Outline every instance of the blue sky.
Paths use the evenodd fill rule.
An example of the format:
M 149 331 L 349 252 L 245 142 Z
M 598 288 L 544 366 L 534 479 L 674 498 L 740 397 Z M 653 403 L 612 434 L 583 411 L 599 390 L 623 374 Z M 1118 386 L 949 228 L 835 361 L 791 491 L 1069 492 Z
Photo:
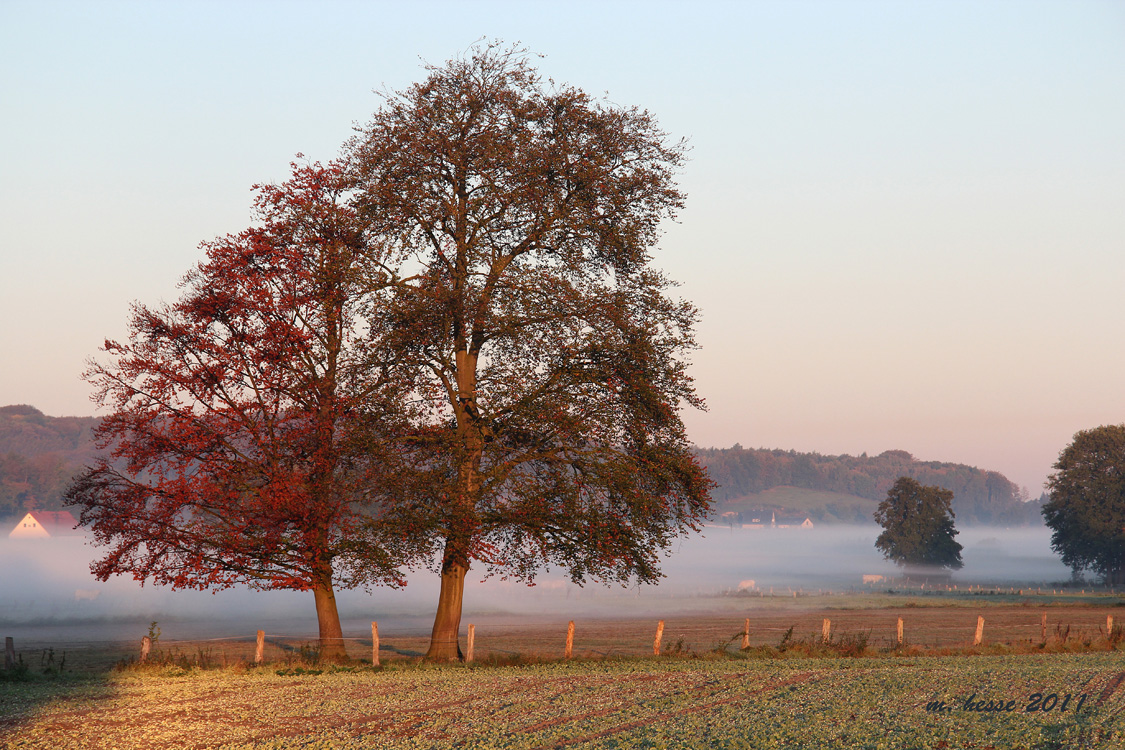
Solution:
M 79 374 L 104 337 L 123 337 L 129 303 L 174 299 L 177 279 L 201 256 L 197 243 L 248 225 L 252 183 L 282 180 L 295 153 L 327 161 L 380 104 L 373 89 L 401 89 L 483 37 L 522 43 L 538 55 L 542 74 L 653 112 L 669 135 L 690 137 L 691 159 L 680 178 L 689 203 L 654 255 L 704 313 L 692 372 L 711 410 L 686 415 L 690 436 L 700 446 L 742 445 L 854 454 L 901 448 L 923 459 L 960 461 L 1000 471 L 1037 494 L 1058 453 L 1076 430 L 1125 420 L 1125 3 L 1117 2 L 287 2 L 3 2 L 0 15 L 0 403 L 32 403 L 52 415 L 95 413 Z

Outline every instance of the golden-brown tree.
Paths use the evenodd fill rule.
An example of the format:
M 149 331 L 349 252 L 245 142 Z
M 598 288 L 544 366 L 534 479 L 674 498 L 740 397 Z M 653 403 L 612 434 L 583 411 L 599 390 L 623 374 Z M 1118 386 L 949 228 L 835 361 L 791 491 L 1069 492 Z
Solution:
M 673 284 L 650 265 L 661 222 L 683 205 L 673 179 L 684 158 L 683 143 L 670 143 L 647 112 L 597 101 L 575 88 L 542 81 L 522 50 L 485 45 L 430 71 L 425 81 L 386 96 L 384 105 L 348 146 L 358 205 L 367 230 L 380 244 L 395 279 L 371 314 L 377 329 L 389 331 L 398 373 L 424 412 L 408 442 L 413 469 L 403 475 L 396 503 L 402 532 L 431 552 L 442 580 L 428 658 L 456 659 L 465 575 L 475 562 L 494 572 L 529 580 L 545 565 L 561 566 L 574 580 L 655 581 L 661 553 L 676 535 L 695 526 L 708 510 L 710 482 L 691 454 L 679 413 L 682 404 L 701 407 L 683 358 L 694 346 L 695 307 L 668 295 Z

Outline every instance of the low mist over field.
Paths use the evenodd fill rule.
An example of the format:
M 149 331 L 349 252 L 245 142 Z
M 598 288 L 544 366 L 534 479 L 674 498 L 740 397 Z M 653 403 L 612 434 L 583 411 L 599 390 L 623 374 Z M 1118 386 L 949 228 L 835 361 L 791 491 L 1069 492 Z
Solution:
M 863 589 L 863 574 L 895 575 L 896 567 L 885 561 L 873 546 L 879 527 L 837 527 L 806 529 L 746 529 L 710 528 L 675 543 L 663 566 L 667 577 L 657 586 L 625 588 L 589 584 L 579 588 L 557 572 L 546 572 L 532 588 L 518 582 L 493 579 L 481 583 L 482 570 L 470 571 L 465 600 L 466 617 L 516 614 L 527 617 L 616 617 L 692 611 L 698 597 L 718 596 L 738 590 L 740 583 L 752 580 L 758 592 L 788 595 L 791 588 L 805 591 Z M 243 635 L 261 626 L 280 634 L 311 635 L 317 631 L 311 592 L 257 592 L 239 588 L 220 592 L 174 591 L 119 577 L 100 584 L 87 571 L 95 550 L 80 539 L 20 540 L 0 538 L 0 602 L 0 623 L 6 635 L 35 638 L 56 631 L 62 639 L 117 639 L 143 635 L 138 625 L 159 620 L 167 636 L 180 638 Z M 960 533 L 965 568 L 953 574 L 954 584 L 1025 585 L 1066 581 L 1071 575 L 1049 548 L 1050 531 L 1045 528 L 1013 529 L 978 528 Z M 437 599 L 438 577 L 427 571 L 415 571 L 406 589 L 338 592 L 345 632 L 363 632 L 372 619 L 387 627 L 418 632 L 428 631 Z M 886 590 L 888 584 L 878 584 L 873 590 Z
M 749 522 L 755 517 L 809 517 L 814 529 L 711 527 L 675 542 L 662 566 L 667 576 L 659 585 L 629 588 L 574 584 L 558 571 L 544 571 L 533 588 L 517 581 L 491 579 L 482 583 L 483 569 L 470 570 L 464 603 L 466 617 L 610 617 L 696 612 L 716 605 L 698 600 L 737 591 L 743 582 L 754 581 L 750 591 L 788 595 L 790 589 L 842 591 L 861 587 L 864 574 L 891 576 L 897 571 L 873 546 L 880 529 L 872 522 L 872 513 L 896 476 L 907 475 L 954 489 L 965 568 L 953 575 L 954 583 L 1035 583 L 1067 580 L 1070 572 L 1049 549 L 1049 530 L 1041 526 L 1040 503 L 1023 502 L 1027 495 L 1001 474 L 958 464 L 920 461 L 905 451 L 889 451 L 873 457 L 829 456 L 739 447 L 701 450 L 697 454 L 716 482 L 714 517 L 731 516 Z M 119 577 L 100 584 L 87 570 L 96 552 L 80 538 L 11 541 L 0 526 L 0 622 L 7 635 L 58 633 L 59 640 L 133 638 L 155 619 L 172 638 L 242 635 L 264 627 L 274 634 L 312 635 L 317 629 L 312 593 L 284 591 L 260 592 L 239 588 L 222 592 L 172 591 Z M 8 510 L 8 524 L 31 507 L 58 508 L 71 474 L 93 454 L 90 433 L 94 420 L 51 417 L 30 406 L 0 406 L 0 466 L 0 510 Z M 423 633 L 432 625 L 439 583 L 436 573 L 413 571 L 406 589 L 337 592 L 345 632 L 364 633 L 373 619 L 391 628 Z M 757 605 L 732 598 L 730 606 Z

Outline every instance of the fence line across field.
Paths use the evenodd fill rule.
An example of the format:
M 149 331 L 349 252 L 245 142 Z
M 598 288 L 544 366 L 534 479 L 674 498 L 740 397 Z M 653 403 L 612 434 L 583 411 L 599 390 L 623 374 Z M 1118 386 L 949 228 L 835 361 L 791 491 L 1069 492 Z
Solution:
M 881 592 L 896 593 L 921 592 L 938 594 L 942 593 L 1033 596 L 1040 595 L 1063 596 L 1107 595 L 1114 596 L 1123 593 L 1114 586 L 1083 589 L 1075 589 L 1070 587 L 1016 586 L 990 586 L 975 584 L 929 584 L 889 579 L 880 576 L 880 581 L 844 588 L 810 588 L 783 586 L 759 587 L 755 585 L 732 587 L 716 590 L 719 594 L 766 598 L 785 598 L 800 596 L 826 596 Z M 748 580 L 745 584 L 755 584 Z
M 945 621 L 937 624 L 906 612 L 892 620 L 883 612 L 876 623 L 863 620 L 863 611 L 851 612 L 852 622 L 822 618 L 818 637 L 813 616 L 795 617 L 789 626 L 754 622 L 754 618 L 726 620 L 713 615 L 695 620 L 689 616 L 655 622 L 655 637 L 651 642 L 653 656 L 721 648 L 767 646 L 795 640 L 810 643 L 841 643 L 848 638 L 892 646 L 908 644 L 933 647 L 1036 642 L 1082 636 L 1116 637 L 1113 614 L 1105 614 L 1105 625 L 1074 613 L 1057 613 L 1052 623 L 1047 612 L 1027 611 L 1027 616 L 996 610 L 979 614 L 966 607 L 963 615 L 945 613 Z M 466 663 L 491 655 L 534 655 L 546 658 L 570 658 L 576 653 L 597 656 L 640 656 L 647 653 L 640 627 L 644 620 L 629 620 L 630 631 L 593 619 L 579 626 L 572 620 L 556 632 L 542 625 L 514 631 L 509 627 L 479 630 L 474 623 L 466 623 Z M 153 658 L 187 658 L 179 649 L 194 648 L 196 659 L 244 661 L 258 663 L 315 658 L 319 636 L 303 633 L 267 633 L 260 629 L 256 633 L 206 638 L 166 640 L 147 634 L 140 639 L 140 650 L 131 652 L 140 663 Z M 403 634 L 380 638 L 377 622 L 371 622 L 371 637 L 349 636 L 329 639 L 357 648 L 370 647 L 370 663 L 380 667 L 382 652 L 403 657 L 421 657 L 427 638 L 421 634 Z M 33 655 L 68 648 L 121 650 L 128 659 L 129 641 L 100 640 L 56 642 L 53 646 L 39 646 L 19 652 Z M 5 637 L 5 669 L 13 669 L 18 659 L 13 637 Z

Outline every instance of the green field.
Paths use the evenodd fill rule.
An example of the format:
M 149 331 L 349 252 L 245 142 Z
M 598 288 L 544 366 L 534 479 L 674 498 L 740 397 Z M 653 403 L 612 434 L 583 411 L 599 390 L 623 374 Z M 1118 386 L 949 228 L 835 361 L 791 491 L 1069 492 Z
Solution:
M 149 672 L 117 671 L 95 677 L 0 683 L 0 746 L 7 748 L 377 748 L 464 747 L 559 748 L 563 747 L 876 748 L 1125 748 L 1125 651 L 1102 653 L 854 659 L 725 657 L 597 660 L 543 663 L 518 666 L 397 664 L 380 671 L 367 667 L 309 669 L 269 667 L 204 670 L 169 667 Z M 991 701 L 1011 710 L 980 712 Z
M 754 508 L 780 507 L 788 509 L 795 513 L 809 513 L 815 511 L 818 516 L 829 506 L 834 506 L 848 516 L 847 521 L 852 521 L 852 514 L 859 512 L 869 521 L 879 504 L 878 501 L 847 494 L 785 486 L 779 486 L 764 491 L 722 502 L 722 510 L 743 511 Z
M 933 594 L 868 594 L 723 599 L 736 610 L 714 605 L 664 619 L 662 657 L 652 657 L 654 620 L 578 619 L 573 660 L 561 660 L 566 621 L 477 620 L 476 664 L 434 665 L 421 662 L 427 638 L 420 633 L 388 634 L 381 642 L 382 668 L 370 667 L 372 640 L 348 638 L 350 664 L 335 667 L 310 658 L 310 644 L 268 639 L 263 666 L 252 666 L 254 638 L 161 643 L 151 665 L 136 667 L 136 640 L 78 649 L 63 653 L 29 641 L 17 652 L 28 670 L 0 672 L 0 747 L 52 750 L 83 748 L 138 750 L 193 748 L 700 748 L 895 748 L 935 750 L 1125 748 L 1125 640 L 1122 599 L 1108 592 L 1038 596 L 980 591 Z M 979 616 L 986 622 L 982 644 L 972 644 Z M 750 619 L 747 648 L 738 648 L 745 617 Z M 897 621 L 904 622 L 904 642 L 894 643 Z M 823 621 L 831 620 L 831 638 L 823 639 Z

